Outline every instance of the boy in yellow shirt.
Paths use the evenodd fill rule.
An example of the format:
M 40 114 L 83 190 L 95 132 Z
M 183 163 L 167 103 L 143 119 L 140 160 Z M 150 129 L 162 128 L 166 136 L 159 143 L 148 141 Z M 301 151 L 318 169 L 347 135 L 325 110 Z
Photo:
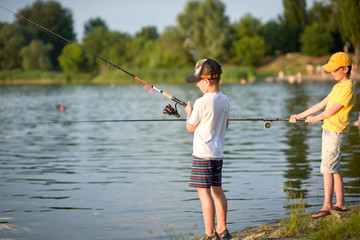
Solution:
M 350 77 L 352 63 L 348 55 L 343 52 L 339 52 L 332 55 L 328 63 L 321 67 L 323 70 L 331 73 L 334 78 L 338 82 L 327 97 L 318 103 L 301 113 L 297 114 L 291 116 L 289 122 L 296 123 L 297 119 L 306 118 L 305 122 L 310 123 L 314 123 L 323 120 L 323 124 L 321 162 L 320 172 L 323 173 L 324 185 L 324 202 L 321 210 L 311 216 L 314 218 L 322 217 L 331 214 L 330 210 L 342 211 L 346 211 L 346 206 L 343 188 L 343 181 L 340 169 L 340 163 L 342 150 L 349 132 L 349 113 L 355 103 L 355 88 Z M 332 199 L 334 189 L 336 197 L 336 204 L 332 206 Z M 326 110 L 315 116 L 309 116 L 311 115 L 325 108 Z

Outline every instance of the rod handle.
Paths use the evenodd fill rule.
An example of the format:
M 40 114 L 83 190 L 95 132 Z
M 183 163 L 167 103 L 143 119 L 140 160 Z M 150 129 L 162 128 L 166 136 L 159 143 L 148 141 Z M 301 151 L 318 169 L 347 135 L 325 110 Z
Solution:
M 168 98 L 181 105 L 185 107 L 188 105 L 184 102 L 171 95 L 164 91 L 161 92 L 161 93 Z

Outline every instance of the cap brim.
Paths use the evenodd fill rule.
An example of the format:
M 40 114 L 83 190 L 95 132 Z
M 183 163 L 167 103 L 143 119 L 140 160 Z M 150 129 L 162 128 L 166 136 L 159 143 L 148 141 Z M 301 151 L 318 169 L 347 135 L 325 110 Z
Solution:
M 321 67 L 324 71 L 328 72 L 332 72 L 338 69 L 340 66 L 334 64 L 328 63 L 326 64 Z
M 191 76 L 190 74 L 187 78 L 186 76 L 186 82 L 189 83 L 194 83 L 199 81 L 198 77 L 197 79 L 193 74 Z

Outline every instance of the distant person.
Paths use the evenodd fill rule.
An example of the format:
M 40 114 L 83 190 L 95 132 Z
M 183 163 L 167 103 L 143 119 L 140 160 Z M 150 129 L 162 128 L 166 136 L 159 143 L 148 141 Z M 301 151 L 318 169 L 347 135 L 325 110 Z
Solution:
M 358 114 L 358 117 L 357 121 L 354 122 L 354 126 L 360 127 L 360 111 Z
M 227 209 L 227 200 L 222 188 L 222 170 L 224 154 L 223 153 L 225 134 L 229 124 L 229 117 L 230 105 L 228 97 L 221 92 L 219 85 L 222 72 L 221 66 L 215 61 L 211 59 L 202 59 L 197 62 L 194 73 L 186 78 L 187 83 L 195 83 L 204 95 L 195 101 L 192 107 L 190 101 L 185 109 L 187 116 L 186 127 L 189 132 L 194 132 L 193 147 L 193 160 L 189 186 L 197 188 L 198 194 L 201 202 L 205 228 L 205 232 L 200 240 L 213 239 L 230 239 L 231 236 L 226 227 Z M 217 220 L 217 226 L 215 229 L 215 215 Z
M 305 67 L 306 69 L 307 74 L 309 75 L 313 75 L 314 66 L 313 66 L 312 62 L 308 62 L 310 63 L 307 63 Z
M 323 173 L 324 185 L 324 202 L 322 208 L 315 214 L 311 217 L 318 218 L 329 215 L 331 210 L 342 211 L 346 211 L 347 207 L 345 202 L 343 186 L 343 181 L 341 173 L 340 164 L 342 149 L 348 136 L 349 128 L 349 113 L 355 103 L 355 88 L 350 77 L 352 63 L 348 55 L 343 52 L 339 52 L 332 55 L 328 63 L 321 67 L 323 70 L 331 73 L 334 78 L 337 82 L 328 96 L 320 102 L 299 114 L 291 115 L 289 122 L 296 123 L 297 119 L 306 118 L 306 123 L 314 123 L 323 120 L 323 124 L 321 162 L 320 172 Z M 332 205 L 332 198 L 335 189 L 336 201 L 335 205 Z M 311 115 L 325 108 L 325 110 L 316 116 L 309 116 Z

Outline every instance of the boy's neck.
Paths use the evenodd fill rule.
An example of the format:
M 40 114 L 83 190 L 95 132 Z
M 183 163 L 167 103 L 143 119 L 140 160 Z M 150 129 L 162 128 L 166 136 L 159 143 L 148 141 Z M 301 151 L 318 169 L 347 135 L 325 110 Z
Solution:
M 208 86 L 208 88 L 204 91 L 204 95 L 206 93 L 213 93 L 218 92 L 220 91 L 219 86 L 218 84 L 216 84 L 212 85 Z
M 341 83 L 342 83 L 350 79 L 346 77 L 344 78 L 343 79 L 338 82 Z

